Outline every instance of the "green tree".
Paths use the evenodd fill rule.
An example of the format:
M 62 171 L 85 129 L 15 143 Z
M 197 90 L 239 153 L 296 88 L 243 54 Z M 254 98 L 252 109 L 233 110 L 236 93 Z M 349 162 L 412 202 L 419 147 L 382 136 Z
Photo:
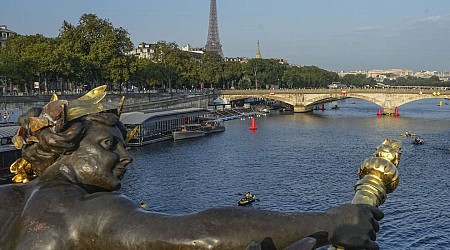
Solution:
M 427 86 L 432 87 L 436 86 L 437 87 L 446 87 L 450 86 L 450 82 L 445 82 L 440 80 L 438 76 L 432 76 L 429 78 L 423 78 L 415 77 L 409 76 L 411 77 L 396 77 L 398 78 L 392 80 L 388 79 L 386 79 L 383 83 L 392 86 Z
M 263 59 L 250 59 L 246 65 L 244 69 L 244 74 L 245 74 L 247 78 L 251 80 L 253 84 L 252 84 L 255 89 L 261 88 L 260 83 L 261 85 L 261 80 L 264 71 L 263 70 Z
M 21 63 L 19 57 L 15 55 L 9 50 L 5 47 L 0 47 L 0 76 L 2 77 L 0 80 L 8 82 L 11 81 L 20 84 L 23 91 L 24 81 L 23 75 L 20 71 L 21 67 Z
M 156 44 L 155 51 L 154 61 L 164 66 L 157 68 L 158 71 L 156 75 L 160 76 L 165 90 L 169 89 L 169 92 L 172 92 L 172 88 L 177 88 L 178 81 L 181 77 L 181 73 L 183 70 L 183 61 L 181 57 L 181 52 L 178 48 L 177 43 L 161 41 Z
M 278 85 L 282 84 L 284 71 L 287 69 L 287 65 L 280 64 L 279 60 L 273 59 L 250 59 L 244 68 L 244 73 L 247 78 L 251 79 L 255 88 L 262 89 L 268 88 L 272 85 Z
M 314 66 L 305 66 L 301 67 L 297 66 L 293 66 L 284 71 L 283 80 L 289 88 L 326 88 L 331 82 L 339 80 L 337 73 L 328 71 Z
M 301 70 L 299 67 L 295 66 L 291 66 L 285 70 L 282 78 L 284 83 L 285 83 L 287 88 L 291 89 L 298 85 L 299 82 L 301 82 Z
M 41 35 L 31 35 L 27 36 L 17 35 L 8 39 L 8 42 L 5 48 L 2 48 L 1 53 L 3 67 L 9 77 L 14 84 L 19 84 L 19 88 L 22 90 L 27 90 L 32 88 L 32 83 L 35 81 L 44 82 L 44 86 L 45 90 L 47 86 L 47 80 L 53 75 L 55 75 L 55 70 L 54 65 L 57 60 L 56 54 L 54 52 L 58 45 L 56 39 L 46 38 Z
M 93 82 L 94 86 L 108 82 L 116 86 L 120 83 L 128 80 L 129 74 L 128 70 L 130 61 L 126 57 L 125 53 L 132 50 L 133 45 L 126 30 L 121 27 L 116 29 L 108 20 L 99 18 L 94 14 L 83 14 L 80 18 L 78 25 L 76 26 L 64 21 L 60 31 L 61 45 L 63 49 L 69 53 L 73 53 L 80 63 L 78 68 L 72 70 L 76 75 L 80 76 L 81 80 L 88 82 Z M 68 66 L 77 66 L 79 65 L 75 63 Z
M 340 78 L 340 82 L 348 86 L 352 85 L 358 87 L 363 87 L 367 85 L 372 86 L 376 84 L 376 81 L 372 78 L 367 78 L 366 75 L 360 74 L 352 75 L 351 73 Z
M 223 77 L 228 89 L 232 87 L 237 89 L 237 85 L 242 79 L 244 74 L 243 73 L 243 64 L 239 62 L 225 62 L 224 67 Z
M 49 88 L 49 80 L 57 76 L 58 74 L 56 66 L 55 68 L 56 63 L 59 59 L 56 50 L 58 43 L 56 39 L 43 37 L 42 35 L 38 35 L 27 38 L 34 42 L 25 48 L 23 50 L 21 58 L 25 61 L 29 61 L 33 66 L 33 73 L 38 77 L 38 81 L 43 84 L 43 88 L 46 93 Z
M 214 52 L 206 52 L 202 55 L 201 62 L 201 74 L 200 72 L 201 80 L 207 83 L 205 87 L 222 88 L 224 84 L 220 81 L 224 78 L 224 62 L 220 55 Z

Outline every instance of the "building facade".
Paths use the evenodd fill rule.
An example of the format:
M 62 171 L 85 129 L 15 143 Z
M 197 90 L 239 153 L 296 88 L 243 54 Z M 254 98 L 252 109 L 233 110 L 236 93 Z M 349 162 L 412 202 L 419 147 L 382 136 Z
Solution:
M 127 54 L 129 54 L 133 55 L 139 58 L 153 60 L 154 58 L 155 51 L 156 47 L 156 44 L 146 43 L 143 42 L 139 44 L 138 47 L 133 49 L 132 51 Z
M 5 45 L 7 38 L 15 34 L 17 34 L 16 33 L 8 29 L 6 25 L 0 25 L 0 46 L 5 46 Z
M 360 70 L 356 71 L 344 72 L 343 71 L 336 73 L 340 76 L 338 77 L 343 77 L 346 75 L 355 75 L 360 74 L 364 75 L 368 78 L 372 78 L 376 80 L 378 82 L 382 82 L 386 79 L 393 80 L 397 79 L 399 77 L 405 77 L 414 76 L 413 72 L 412 70 L 404 69 L 388 69 L 386 70 L 370 70 L 366 71 Z

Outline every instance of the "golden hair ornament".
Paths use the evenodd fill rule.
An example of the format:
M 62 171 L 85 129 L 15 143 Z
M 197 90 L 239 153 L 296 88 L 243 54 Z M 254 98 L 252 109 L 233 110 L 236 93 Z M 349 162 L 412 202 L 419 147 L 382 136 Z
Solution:
M 31 168 L 31 164 L 26 161 L 26 160 L 22 158 L 18 158 L 10 167 L 10 172 L 16 175 L 12 178 L 13 183 L 14 182 L 19 183 L 25 183 L 29 181 L 28 173 L 29 174 L 33 173 L 32 172 Z
M 106 95 L 106 84 L 93 89 L 87 93 L 83 96 L 75 100 L 69 102 L 67 106 L 66 120 L 70 121 L 86 115 L 104 112 L 110 112 L 114 113 L 119 116 L 122 108 L 123 102 L 118 105 L 108 102 L 101 102 Z

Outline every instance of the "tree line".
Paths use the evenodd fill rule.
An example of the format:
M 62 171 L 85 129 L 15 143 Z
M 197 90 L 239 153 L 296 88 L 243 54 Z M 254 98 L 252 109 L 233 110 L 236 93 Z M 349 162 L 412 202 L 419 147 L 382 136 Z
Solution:
M 225 61 L 216 53 L 206 52 L 199 58 L 192 53 L 180 50 L 175 42 L 158 41 L 152 59 L 139 58 L 129 53 L 134 48 L 128 33 L 123 27 L 116 28 L 108 20 L 100 18 L 93 14 L 82 14 L 77 25 L 64 21 L 56 38 L 49 38 L 42 35 L 17 35 L 9 37 L 5 47 L 0 48 L 0 79 L 16 86 L 20 92 L 28 92 L 37 88 L 41 91 L 54 90 L 86 90 L 99 85 L 107 84 L 111 90 L 123 90 L 136 85 L 139 90 L 160 89 L 198 89 L 202 84 L 205 88 L 264 89 L 273 87 L 288 88 L 326 88 L 332 81 L 357 87 L 376 84 L 375 80 L 364 75 L 347 75 L 340 78 L 337 73 L 325 70 L 315 66 L 296 66 L 281 64 L 277 59 L 249 59 L 247 63 Z M 442 84 L 437 77 L 426 79 L 410 78 L 399 78 L 397 82 L 387 81 L 392 85 L 448 86 L 448 82 Z M 34 86 L 37 81 L 40 86 Z

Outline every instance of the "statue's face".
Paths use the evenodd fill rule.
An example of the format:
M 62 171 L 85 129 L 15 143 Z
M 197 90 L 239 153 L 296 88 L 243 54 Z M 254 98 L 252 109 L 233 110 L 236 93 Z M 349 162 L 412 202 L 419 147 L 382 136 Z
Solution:
M 123 137 L 118 127 L 110 127 L 98 123 L 94 123 L 89 128 L 85 137 L 80 143 L 80 147 L 70 155 L 71 162 L 76 175 L 77 180 L 83 184 L 102 188 L 110 191 L 120 189 L 120 181 L 123 177 L 126 171 L 126 167 L 132 160 L 125 148 Z

